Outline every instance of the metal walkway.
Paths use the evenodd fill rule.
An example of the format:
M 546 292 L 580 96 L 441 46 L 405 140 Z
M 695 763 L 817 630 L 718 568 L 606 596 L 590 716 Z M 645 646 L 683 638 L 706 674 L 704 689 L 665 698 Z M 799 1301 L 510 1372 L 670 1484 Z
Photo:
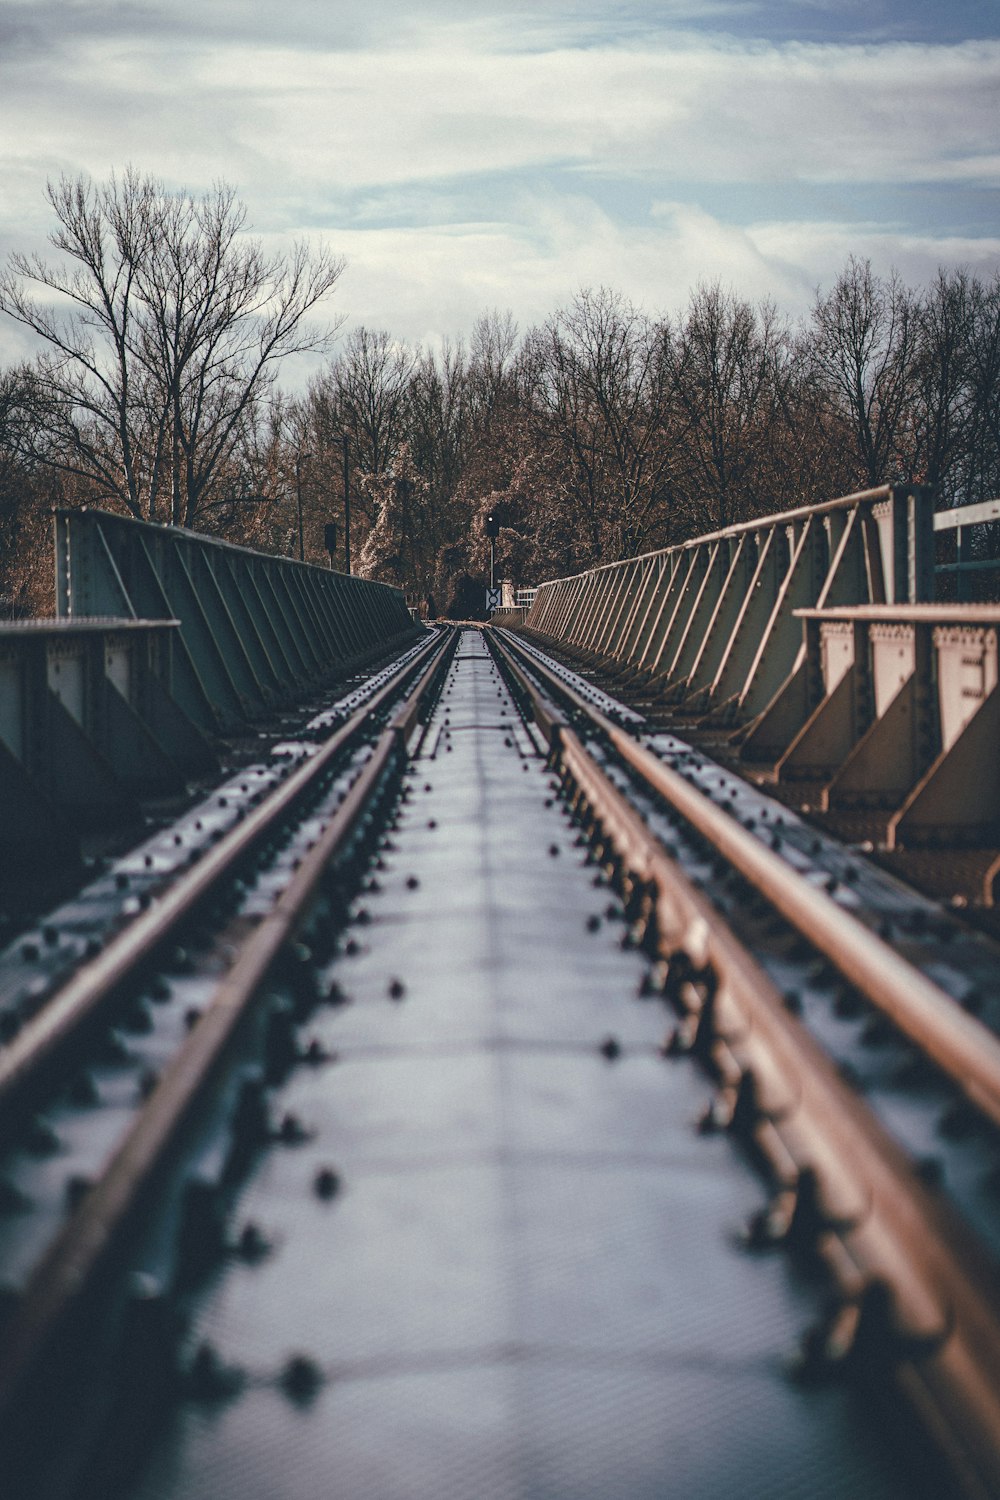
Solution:
M 761 1190 L 731 1138 L 695 1133 L 707 1086 L 689 1061 L 663 1057 L 664 1009 L 641 994 L 647 960 L 621 946 L 621 908 L 587 862 L 479 632 L 464 633 L 398 817 L 323 979 L 342 1002 L 312 1017 L 309 1034 L 329 1065 L 296 1068 L 273 1101 L 274 1116 L 302 1125 L 295 1149 L 269 1153 L 242 1193 L 233 1222 L 256 1227 L 269 1252 L 229 1264 L 201 1305 L 190 1339 L 206 1366 L 233 1376 L 225 1393 L 174 1413 L 133 1500 L 244 1500 L 248 1495 L 307 1500 L 326 1494 L 385 1500 L 648 1496 L 881 1500 L 915 1493 L 877 1446 L 847 1386 L 797 1386 L 785 1361 L 818 1309 L 785 1260 L 740 1249 L 736 1231 L 761 1203 Z

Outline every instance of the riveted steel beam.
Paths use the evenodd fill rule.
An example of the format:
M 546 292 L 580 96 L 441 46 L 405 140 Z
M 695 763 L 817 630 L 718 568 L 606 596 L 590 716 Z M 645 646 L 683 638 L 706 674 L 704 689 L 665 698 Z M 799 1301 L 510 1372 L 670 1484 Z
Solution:
M 804 677 L 809 679 L 813 707 L 776 766 L 777 779 L 821 781 L 820 805 L 828 810 L 860 808 L 882 809 L 886 847 L 1000 844 L 1000 767 L 996 752 L 1000 736 L 1000 691 L 998 687 L 999 605 L 952 604 L 843 606 L 799 611 L 804 623 Z
M 180 621 L 166 685 L 187 716 L 207 732 L 234 728 L 280 704 L 292 702 L 317 683 L 374 651 L 416 633 L 402 593 L 386 585 L 243 549 L 200 534 L 91 510 L 58 512 L 56 519 L 57 598 L 60 615 L 69 618 L 98 614 Z

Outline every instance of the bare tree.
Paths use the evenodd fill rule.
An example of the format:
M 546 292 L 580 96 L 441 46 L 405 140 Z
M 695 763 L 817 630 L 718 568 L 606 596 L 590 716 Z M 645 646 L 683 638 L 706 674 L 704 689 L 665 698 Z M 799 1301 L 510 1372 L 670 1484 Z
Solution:
M 913 454 L 908 451 L 906 413 L 912 390 L 911 381 L 915 339 L 914 300 L 894 272 L 886 280 L 873 274 L 870 261 L 852 257 L 828 296 L 817 297 L 812 316 L 812 354 L 818 378 L 850 417 L 862 482 L 871 487 L 898 477 L 909 477 Z
M 516 387 L 518 328 L 511 312 L 492 309 L 477 320 L 473 330 L 468 374 L 472 405 L 478 419 L 488 423 L 490 415 Z
M 327 347 L 335 329 L 313 324 L 310 316 L 337 284 L 344 262 L 322 248 L 316 253 L 297 243 L 289 256 L 264 254 L 259 242 L 246 235 L 246 211 L 231 188 L 221 185 L 202 197 L 168 191 L 162 182 L 130 170 L 100 186 L 83 176 L 47 186 L 58 227 L 49 239 L 64 260 L 54 265 L 39 256 L 13 255 L 0 279 L 0 309 L 32 330 L 48 348 L 39 360 L 38 381 L 49 406 L 52 443 L 46 460 L 90 482 L 97 497 L 121 502 L 133 515 L 191 525 L 200 521 L 256 407 L 264 400 L 282 358 Z
M 416 354 L 383 330 L 372 330 L 362 325 L 353 330 L 342 353 L 331 369 L 331 379 L 342 421 L 352 437 L 356 461 L 363 472 L 374 475 L 382 474 L 389 469 L 404 435 L 406 399 L 410 380 L 416 364 Z
M 953 492 L 962 484 L 957 459 L 967 448 L 974 407 L 970 360 L 970 342 L 973 322 L 974 284 L 967 272 L 960 270 L 950 273 L 941 269 L 933 283 L 914 301 L 914 352 L 911 377 L 912 395 L 908 404 L 913 477 Z
M 58 497 L 52 484 L 52 475 L 30 457 L 45 416 L 31 369 L 19 368 L 0 372 L 0 618 L 53 613 L 53 580 L 49 542 L 51 523 L 48 511 Z
M 620 294 L 603 288 L 581 291 L 570 307 L 551 320 L 537 342 L 542 371 L 540 389 L 552 426 L 574 476 L 574 486 L 590 546 L 590 561 L 631 555 L 646 542 L 652 520 L 662 520 L 670 456 L 660 441 L 669 389 L 669 374 L 662 358 L 661 329 Z
M 686 316 L 666 347 L 673 372 L 672 384 L 676 421 L 673 432 L 675 493 L 687 534 L 728 525 L 794 501 L 796 495 L 788 493 L 794 421 L 796 366 L 795 348 L 788 329 L 769 301 L 755 307 L 716 284 L 701 286 L 693 293 Z
M 993 498 L 1000 494 L 1000 271 L 988 283 L 974 282 L 970 290 L 971 312 L 968 340 L 968 372 L 972 410 L 964 455 L 965 495 L 970 501 Z

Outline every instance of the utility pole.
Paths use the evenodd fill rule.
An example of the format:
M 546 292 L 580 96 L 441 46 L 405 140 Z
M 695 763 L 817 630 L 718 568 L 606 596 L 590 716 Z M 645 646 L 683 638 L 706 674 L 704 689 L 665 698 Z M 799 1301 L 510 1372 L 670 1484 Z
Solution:
M 351 575 L 350 524 L 349 453 L 349 436 L 345 431 L 342 435 L 343 455 L 344 520 L 345 570 L 347 574 Z
M 311 459 L 312 453 L 297 453 L 295 465 L 298 523 L 299 560 L 304 562 L 304 539 L 301 470 L 302 464 Z

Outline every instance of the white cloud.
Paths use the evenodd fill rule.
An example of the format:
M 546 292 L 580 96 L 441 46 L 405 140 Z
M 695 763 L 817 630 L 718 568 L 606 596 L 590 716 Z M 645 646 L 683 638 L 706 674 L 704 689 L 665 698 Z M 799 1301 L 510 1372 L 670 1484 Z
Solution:
M 618 286 L 652 315 L 681 315 L 697 283 L 718 281 L 752 301 L 770 298 L 795 318 L 808 314 L 817 286 L 830 286 L 851 253 L 870 257 L 881 272 L 893 266 L 914 286 L 926 285 L 940 265 L 964 264 L 990 275 L 1000 264 L 1000 237 L 984 240 L 892 234 L 875 225 L 856 226 L 834 222 L 761 223 L 744 227 L 726 223 L 700 209 L 677 203 L 658 203 L 654 220 L 644 226 L 622 226 L 584 197 L 523 196 L 517 221 L 351 231 L 336 240 L 349 259 L 336 302 L 353 323 L 388 328 L 407 340 L 429 344 L 469 332 L 477 316 L 490 306 L 511 307 L 522 328 L 544 320 L 585 286 Z
M 615 284 L 653 311 L 680 309 L 697 280 L 719 278 L 751 297 L 767 295 L 798 312 L 854 251 L 920 280 L 941 263 L 996 264 L 998 240 L 956 236 L 947 221 L 873 225 L 870 185 L 948 187 L 957 212 L 964 192 L 1000 185 L 1000 42 L 969 42 L 952 47 L 739 43 L 732 37 L 666 29 L 706 10 L 690 0 L 659 7 L 638 41 L 639 10 L 615 39 L 608 3 L 511 3 L 520 16 L 484 14 L 472 23 L 459 0 L 438 0 L 436 13 L 401 5 L 302 4 L 249 13 L 242 4 L 79 7 L 10 5 L 0 6 L 0 33 L 13 16 L 29 39 L 0 52 L 0 184 L 0 250 L 39 245 L 52 220 L 43 196 L 45 177 L 84 170 L 100 178 L 127 162 L 196 191 L 225 176 L 248 202 L 253 223 L 275 243 L 305 228 L 350 257 L 337 302 L 357 319 L 423 339 L 466 330 L 485 305 L 511 306 L 522 325 L 542 319 L 583 284 Z M 374 22 L 388 18 L 387 42 L 373 44 Z M 747 14 L 753 7 L 722 2 L 715 11 Z M 788 197 L 787 217 L 774 212 L 778 193 Z

